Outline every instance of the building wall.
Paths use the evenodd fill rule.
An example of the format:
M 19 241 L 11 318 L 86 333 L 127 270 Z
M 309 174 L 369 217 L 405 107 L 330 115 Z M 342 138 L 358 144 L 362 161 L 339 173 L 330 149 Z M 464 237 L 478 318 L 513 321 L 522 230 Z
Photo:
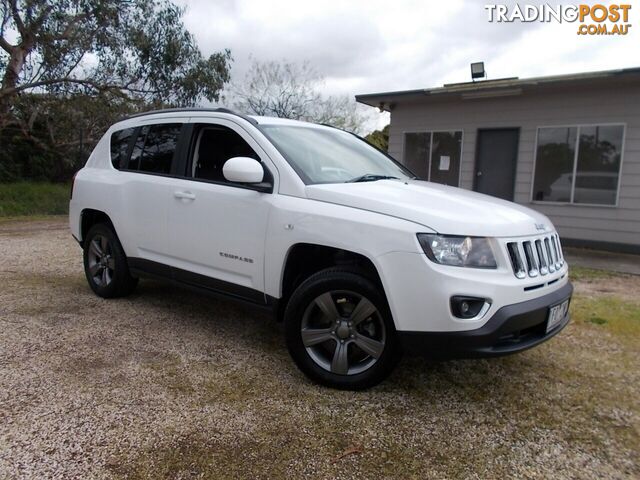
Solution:
M 404 132 L 440 130 L 463 130 L 463 138 L 460 187 L 469 189 L 473 187 L 477 130 L 483 128 L 520 127 L 520 136 L 514 200 L 548 215 L 564 238 L 601 242 L 613 242 L 634 245 L 640 245 L 640 85 L 622 85 L 614 88 L 590 87 L 556 89 L 545 93 L 527 93 L 517 96 L 482 99 L 434 99 L 430 96 L 428 101 L 397 102 L 391 113 L 389 152 L 394 158 L 403 161 Z M 531 195 L 537 128 L 546 126 L 597 124 L 626 123 L 618 207 L 599 207 L 575 205 L 548 205 L 531 202 Z

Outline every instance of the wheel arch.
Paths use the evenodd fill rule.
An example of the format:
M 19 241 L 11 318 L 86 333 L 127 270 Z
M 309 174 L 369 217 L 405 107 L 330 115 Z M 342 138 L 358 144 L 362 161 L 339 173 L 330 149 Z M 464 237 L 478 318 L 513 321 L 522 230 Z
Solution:
M 285 257 L 284 264 L 280 280 L 280 298 L 279 303 L 281 307 L 277 318 L 282 319 L 282 311 L 292 293 L 303 281 L 319 271 L 332 267 L 338 266 L 348 268 L 374 282 L 386 299 L 385 290 L 378 269 L 373 261 L 365 255 L 351 250 L 319 244 L 301 242 L 291 245 Z
M 80 243 L 83 244 L 91 227 L 99 223 L 104 223 L 111 227 L 117 237 L 117 233 L 109 215 L 102 211 L 89 208 L 81 210 L 80 219 Z

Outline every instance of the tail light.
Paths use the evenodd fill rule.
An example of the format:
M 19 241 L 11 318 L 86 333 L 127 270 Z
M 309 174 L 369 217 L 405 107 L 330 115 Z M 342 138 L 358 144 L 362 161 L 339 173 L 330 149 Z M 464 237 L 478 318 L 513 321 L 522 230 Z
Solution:
M 75 181 L 76 177 L 78 173 L 79 172 L 75 172 L 72 178 L 71 184 L 70 195 L 70 201 L 73 197 L 73 194 Z

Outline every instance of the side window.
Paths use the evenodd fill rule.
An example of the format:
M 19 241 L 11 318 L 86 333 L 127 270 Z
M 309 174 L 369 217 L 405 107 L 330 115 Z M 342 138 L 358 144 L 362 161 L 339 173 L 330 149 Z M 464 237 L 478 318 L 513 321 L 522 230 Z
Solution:
M 128 162 L 127 169 L 130 170 L 138 170 L 141 156 L 143 151 L 146 136 L 149 130 L 149 126 L 145 126 L 139 129 L 138 135 L 135 141 L 131 155 Z
M 111 136 L 110 147 L 111 161 L 115 169 L 120 169 L 123 161 L 126 159 L 133 134 L 134 134 L 135 128 L 130 128 L 114 132 Z
M 231 129 L 221 126 L 203 126 L 199 129 L 196 129 L 195 138 L 196 139 L 191 170 L 191 174 L 193 178 L 212 181 L 228 183 L 224 178 L 222 170 L 223 165 L 230 158 L 241 156 L 253 158 L 259 161 L 259 157 L 256 153 L 242 137 Z
M 137 137 L 134 143 L 131 155 L 129 159 L 127 169 L 135 171 L 162 174 L 169 174 L 171 170 L 171 165 L 181 131 L 182 124 L 158 124 L 160 125 L 145 126 L 139 129 Z
M 140 160 L 139 170 L 145 172 L 163 174 L 169 174 L 171 170 L 171 165 L 178 141 L 182 125 L 180 124 L 162 124 L 152 126 L 150 130 L 147 134 Z

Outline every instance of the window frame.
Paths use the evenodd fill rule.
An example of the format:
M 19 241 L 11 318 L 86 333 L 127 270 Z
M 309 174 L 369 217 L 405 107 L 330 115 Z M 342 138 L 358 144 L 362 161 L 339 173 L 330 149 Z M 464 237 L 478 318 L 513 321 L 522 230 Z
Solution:
M 533 167 L 531 177 L 530 194 L 529 198 L 531 204 L 542 205 L 550 205 L 580 207 L 619 208 L 619 201 L 626 140 L 627 122 L 603 122 L 601 123 L 561 124 L 545 125 L 537 126 L 533 152 Z M 579 150 L 581 127 L 602 127 L 604 126 L 618 126 L 623 128 L 622 136 L 619 167 L 616 187 L 615 204 L 574 203 L 574 199 Z M 534 200 L 534 189 L 537 161 L 538 145 L 540 130 L 547 128 L 576 128 L 576 138 L 574 148 L 575 149 L 573 161 L 572 180 L 570 198 L 570 202 Z
M 147 131 L 144 135 L 144 139 L 142 143 L 142 149 L 140 153 L 141 155 L 144 150 L 144 147 L 146 143 L 146 138 L 149 130 L 151 129 L 152 125 L 145 125 L 136 127 L 133 137 L 133 140 L 130 145 L 128 153 L 124 161 L 122 161 L 120 170 L 123 171 L 137 173 L 150 173 L 148 172 L 143 172 L 138 169 L 129 169 L 128 167 L 134 149 L 137 142 L 137 140 L 145 126 L 149 127 Z M 138 167 L 140 162 L 138 160 Z
M 113 161 L 111 147 L 112 149 L 113 136 L 121 132 L 128 130 L 132 130 L 128 143 L 124 157 L 128 160 L 130 158 L 135 141 L 137 137 L 138 131 L 138 126 L 133 126 L 129 127 L 122 128 L 112 131 L 109 137 L 109 162 L 113 170 L 121 171 L 124 163 L 122 155 L 119 159 L 118 166 L 114 165 Z
M 440 128 L 436 129 L 404 130 L 402 132 L 403 145 L 402 156 L 402 164 L 405 168 L 409 168 L 406 164 L 406 134 L 429 134 L 429 156 L 427 168 L 428 175 L 428 179 L 422 179 L 420 180 L 431 182 L 431 174 L 433 142 L 433 133 L 442 133 L 459 132 L 461 133 L 460 146 L 460 158 L 459 163 L 457 185 L 447 185 L 457 188 L 461 188 L 462 170 L 464 147 L 464 141 L 465 133 L 463 128 Z M 446 184 L 437 183 L 444 186 Z
M 217 119 L 204 118 L 191 118 L 189 122 L 190 128 L 182 158 L 184 160 L 180 162 L 181 171 L 175 175 L 179 178 L 190 181 L 222 186 L 256 191 L 262 193 L 274 194 L 275 186 L 275 178 L 269 166 L 264 159 L 269 157 L 262 150 L 257 142 L 245 131 L 247 137 L 251 138 L 256 145 L 255 147 L 239 130 L 240 127 L 235 128 L 224 122 Z M 263 182 L 259 184 L 246 184 L 212 180 L 193 177 L 193 161 L 201 130 L 208 128 L 225 128 L 230 130 L 237 134 L 241 139 L 245 141 L 256 154 L 264 170 Z
M 162 177 L 177 178 L 177 166 L 182 163 L 181 158 L 183 154 L 184 144 L 186 138 L 189 131 L 188 126 L 190 125 L 184 117 L 179 118 L 165 118 L 164 121 L 153 121 L 147 122 L 134 126 L 134 132 L 128 148 L 127 155 L 121 159 L 120 166 L 116 171 Z M 149 130 L 155 126 L 166 125 L 169 124 L 180 124 L 181 126 L 178 138 L 171 163 L 170 173 L 161 173 L 144 171 L 137 169 L 136 170 L 127 168 L 130 158 L 133 152 L 134 147 L 141 130 L 145 127 L 149 127 Z M 143 152 L 146 144 L 146 134 L 143 146 Z
M 143 148 L 139 162 L 138 169 L 133 171 L 140 173 L 161 176 L 171 176 L 175 173 L 178 160 L 178 156 L 180 153 L 180 144 L 184 135 L 185 127 L 185 122 L 168 122 L 166 123 L 154 124 L 150 125 L 145 137 Z M 169 172 L 167 173 L 154 172 L 140 169 L 145 150 L 146 150 L 149 133 L 153 131 L 154 127 L 159 127 L 165 125 L 180 125 L 170 165 Z M 133 145 L 135 145 L 134 141 Z

